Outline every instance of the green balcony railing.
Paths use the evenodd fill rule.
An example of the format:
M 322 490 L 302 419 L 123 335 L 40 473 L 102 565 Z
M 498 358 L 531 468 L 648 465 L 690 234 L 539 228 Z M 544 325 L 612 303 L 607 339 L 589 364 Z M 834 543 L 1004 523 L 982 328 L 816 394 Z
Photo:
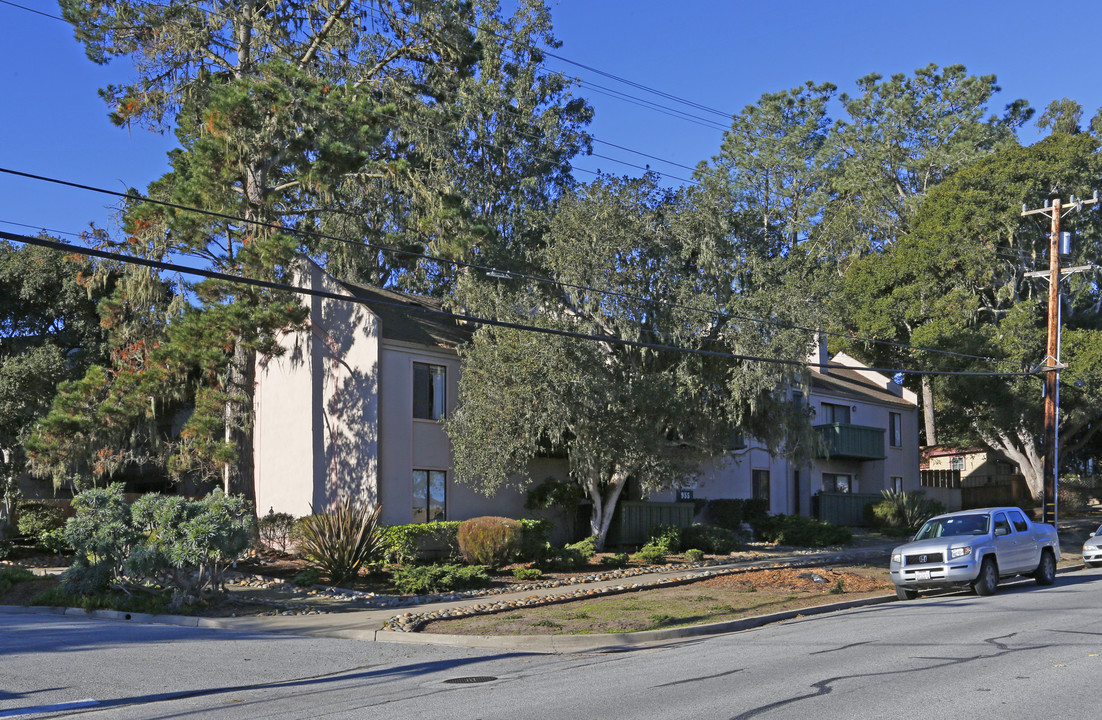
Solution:
M 819 432 L 823 447 L 818 457 L 866 460 L 885 459 L 885 429 L 842 423 L 834 423 L 815 426 L 815 430 Z

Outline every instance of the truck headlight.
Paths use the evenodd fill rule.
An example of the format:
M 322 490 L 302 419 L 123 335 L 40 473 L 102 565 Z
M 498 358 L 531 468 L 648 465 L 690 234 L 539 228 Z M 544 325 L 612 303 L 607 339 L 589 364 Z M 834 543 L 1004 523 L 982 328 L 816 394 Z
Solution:
M 902 564 L 902 554 L 898 552 L 892 552 L 890 560 L 891 562 L 897 564 Z
M 958 548 L 950 548 L 950 559 L 954 559 L 971 554 L 971 547 L 960 547 Z

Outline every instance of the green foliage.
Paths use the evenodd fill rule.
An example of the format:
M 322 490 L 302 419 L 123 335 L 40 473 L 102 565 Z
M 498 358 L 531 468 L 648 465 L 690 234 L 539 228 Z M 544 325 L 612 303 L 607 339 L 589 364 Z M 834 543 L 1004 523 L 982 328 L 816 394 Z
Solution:
M 755 529 L 755 534 L 759 540 L 797 547 L 825 547 L 850 544 L 852 540 L 852 531 L 848 528 L 829 524 L 810 517 L 794 515 L 773 515 L 759 522 Z
M 164 614 L 168 612 L 180 613 L 186 610 L 172 605 L 167 597 L 161 594 L 141 592 L 132 594 L 102 593 L 92 593 L 86 594 L 70 592 L 64 584 L 39 593 L 28 604 L 34 606 L 63 607 L 77 607 L 88 611 L 101 610 L 114 610 L 122 612 L 155 614 Z
M 685 560 L 689 562 L 700 562 L 704 560 L 705 555 L 704 551 L 696 548 L 692 548 L 685 551 L 684 554 Z
M 707 517 L 712 524 L 725 528 L 737 534 L 743 533 L 743 523 L 752 525 L 768 515 L 768 503 L 763 499 L 759 498 L 747 499 L 711 499 L 707 501 L 706 509 Z
M 435 564 L 429 565 L 403 567 L 394 572 L 394 584 L 401 593 L 417 595 L 448 592 L 458 590 L 476 589 L 488 586 L 491 581 L 483 566 L 466 566 L 451 564 Z
M 458 532 L 460 521 L 442 521 L 414 524 L 387 526 L 384 540 L 384 553 L 387 561 L 404 565 L 416 562 L 424 558 L 429 553 L 436 554 L 439 550 L 447 559 L 459 558 Z
M 225 593 L 224 574 L 231 563 L 250 546 L 254 525 L 252 506 L 241 496 L 226 496 L 220 490 L 197 500 L 176 496 L 149 494 L 143 496 L 131 506 L 132 523 L 143 539 L 131 550 L 124 567 L 128 576 L 144 578 L 173 591 L 173 606 L 178 607 L 212 594 L 219 595 Z
M 632 557 L 636 561 L 652 565 L 665 564 L 667 552 L 665 548 L 659 545 L 651 544 L 646 544 Z
M 298 587 L 310 587 L 319 584 L 324 575 L 320 569 L 315 567 L 308 567 L 296 574 L 292 581 L 293 584 Z
M 725 527 L 696 523 L 682 531 L 681 541 L 683 546 L 700 549 L 710 554 L 723 555 L 729 554 L 738 548 L 739 544 L 736 534 Z
M 20 503 L 18 509 L 17 529 L 22 536 L 33 540 L 37 543 L 41 543 L 45 534 L 60 528 L 64 525 L 64 511 L 60 506 L 45 502 L 28 500 Z
M 622 552 L 602 557 L 602 565 L 612 568 L 623 568 L 629 563 L 630 557 L 628 553 Z
M 666 524 L 660 524 L 652 527 L 648 533 L 649 539 L 648 544 L 662 548 L 666 554 L 676 554 L 681 550 L 681 546 L 682 529 L 676 525 Z
M 457 535 L 460 551 L 465 562 L 474 565 L 483 565 L 493 568 L 497 568 L 511 561 L 516 555 L 521 543 L 522 530 L 517 522 L 507 518 L 487 516 L 461 521 Z
M 123 582 L 124 566 L 133 548 L 142 538 L 132 520 L 130 509 L 122 495 L 123 486 L 117 483 L 104 488 L 93 488 L 77 494 L 71 502 L 75 515 L 66 522 L 64 533 L 65 540 L 76 552 L 75 562 L 61 577 L 68 592 L 84 594 L 102 593 L 109 585 Z
M 587 562 L 595 556 L 597 552 L 597 538 L 593 536 L 589 536 L 577 542 L 565 545 L 566 549 L 577 553 Z
M 270 509 L 269 513 L 261 517 L 258 522 L 259 537 L 266 547 L 277 549 L 281 552 L 286 552 L 289 545 L 295 533 L 296 519 L 289 513 L 277 513 Z
M 517 567 L 512 570 L 513 576 L 519 580 L 524 581 L 538 580 L 542 576 L 542 572 L 539 568 L 529 567 Z
M 891 489 L 882 491 L 884 499 L 865 507 L 870 512 L 876 526 L 901 529 L 912 532 L 916 530 L 929 518 L 945 512 L 945 506 L 939 501 L 926 497 L 923 492 L 908 493 Z
M 171 590 L 173 607 L 224 591 L 224 571 L 249 545 L 253 523 L 251 506 L 240 496 L 227 497 L 218 492 L 197 500 L 174 496 L 145 495 L 131 507 L 124 501 L 121 484 L 113 484 L 104 489 L 94 488 L 78 493 L 71 502 L 76 516 L 66 521 L 63 538 L 76 552 L 75 563 L 62 575 L 66 592 L 88 595 L 101 594 L 111 586 L 124 586 L 130 583 L 151 583 Z
M 10 589 L 14 584 L 35 579 L 34 574 L 23 568 L 0 566 L 0 593 L 3 593 Z
M 11 552 L 13 548 L 13 541 L 6 539 L 0 539 L 0 560 L 5 559 Z
M 370 511 L 366 505 L 354 505 L 349 498 L 329 513 L 309 515 L 301 523 L 301 541 L 299 552 L 327 575 L 331 583 L 338 584 L 355 578 L 362 567 L 371 562 L 381 559 L 384 551 L 385 530 L 379 523 L 381 504 Z
M 518 554 L 518 559 L 524 562 L 540 562 L 548 551 L 549 541 L 554 524 L 549 520 L 522 519 L 517 521 L 521 529 L 521 539 Z

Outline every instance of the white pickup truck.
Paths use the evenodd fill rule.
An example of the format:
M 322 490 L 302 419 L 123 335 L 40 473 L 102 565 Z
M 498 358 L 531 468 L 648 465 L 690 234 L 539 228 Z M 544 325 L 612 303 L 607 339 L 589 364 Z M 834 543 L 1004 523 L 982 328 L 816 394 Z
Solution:
M 1031 522 L 1019 508 L 1000 507 L 970 510 L 940 515 L 928 520 L 910 542 L 893 550 L 890 563 L 890 575 L 900 599 L 913 599 L 923 590 L 939 588 L 970 587 L 979 595 L 989 595 L 995 592 L 999 579 L 1017 575 L 1030 575 L 1041 585 L 1051 585 L 1055 580 L 1056 564 L 1060 557 L 1060 547 L 1056 529 L 1051 525 Z

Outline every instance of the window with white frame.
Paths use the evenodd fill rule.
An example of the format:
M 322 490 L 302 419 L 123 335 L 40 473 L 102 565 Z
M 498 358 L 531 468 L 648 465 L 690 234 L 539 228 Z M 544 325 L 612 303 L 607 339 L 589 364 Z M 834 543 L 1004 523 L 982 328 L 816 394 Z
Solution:
M 412 471 L 412 523 L 419 523 L 441 521 L 445 520 L 446 490 L 446 472 L 437 470 L 416 470 Z
M 899 492 L 903 491 L 903 476 L 891 476 L 891 487 L 894 491 Z
M 446 370 L 445 366 L 413 362 L 413 415 L 414 419 L 441 420 L 445 417 L 445 404 Z
M 852 492 L 852 476 L 845 474 L 841 474 L 823 473 L 822 478 L 822 492 L 848 493 Z

